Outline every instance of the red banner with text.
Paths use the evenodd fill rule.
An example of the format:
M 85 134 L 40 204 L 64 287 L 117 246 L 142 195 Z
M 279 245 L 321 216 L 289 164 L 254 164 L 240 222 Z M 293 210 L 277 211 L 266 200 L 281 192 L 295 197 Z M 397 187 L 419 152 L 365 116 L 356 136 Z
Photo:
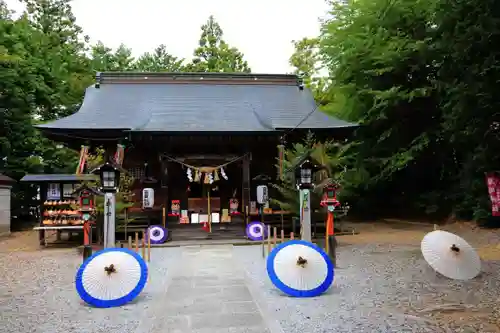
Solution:
M 493 173 L 487 173 L 486 176 L 487 186 L 492 206 L 492 216 L 500 216 L 500 209 L 499 211 L 500 205 L 500 174 L 496 172 L 491 172 Z

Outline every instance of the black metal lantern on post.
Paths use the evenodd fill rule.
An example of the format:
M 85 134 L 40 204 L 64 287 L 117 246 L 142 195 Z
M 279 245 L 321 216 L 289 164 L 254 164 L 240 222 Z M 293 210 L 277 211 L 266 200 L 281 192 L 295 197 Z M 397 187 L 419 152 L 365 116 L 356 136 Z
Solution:
M 107 162 L 91 172 L 95 174 L 99 174 L 101 185 L 100 191 L 107 193 L 116 193 L 118 189 L 120 181 L 120 170 L 111 163 Z
M 118 190 L 120 179 L 120 169 L 111 162 L 107 162 L 91 172 L 100 176 L 101 187 L 100 191 L 104 193 L 104 213 L 105 217 L 104 226 L 104 248 L 108 248 L 115 247 L 115 205 L 116 199 L 115 195 Z
M 311 226 L 311 199 L 310 190 L 314 187 L 313 180 L 313 175 L 317 168 L 311 160 L 310 156 L 303 156 L 302 162 L 295 167 L 295 177 L 297 188 L 300 189 L 300 214 L 301 236 L 302 239 L 308 241 L 312 241 Z
M 315 171 L 315 167 L 314 165 L 308 157 L 306 160 L 301 163 L 298 169 L 299 173 L 298 181 L 298 185 L 300 189 L 311 189 L 313 186 L 313 172 Z

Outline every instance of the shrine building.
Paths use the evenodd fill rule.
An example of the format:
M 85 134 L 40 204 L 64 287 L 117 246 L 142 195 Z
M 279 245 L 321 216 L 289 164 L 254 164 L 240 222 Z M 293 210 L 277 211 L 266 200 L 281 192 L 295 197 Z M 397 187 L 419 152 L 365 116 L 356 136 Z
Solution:
M 134 222 L 116 222 L 129 224 L 129 230 L 144 228 L 144 224 L 166 224 L 169 230 L 175 230 L 172 235 L 173 239 L 205 237 L 199 224 L 207 221 L 210 213 L 214 236 L 220 230 L 232 230 L 231 236 L 242 234 L 246 223 L 254 219 L 260 219 L 256 212 L 256 183 L 252 180 L 259 175 L 268 175 L 273 182 L 277 177 L 278 146 L 285 135 L 287 145 L 301 141 L 310 130 L 319 138 L 345 138 L 355 125 L 327 115 L 318 110 L 311 91 L 294 75 L 207 73 L 154 73 L 108 72 L 97 74 L 95 84 L 87 88 L 83 101 L 78 111 L 72 115 L 38 126 L 45 136 L 73 148 L 103 146 L 111 157 L 119 145 L 124 146 L 122 167 L 134 178 L 134 208 L 129 208 L 128 217 L 135 215 Z M 153 188 L 154 206 L 146 210 L 142 206 L 142 192 L 144 188 Z M 269 214 L 278 207 L 268 207 Z

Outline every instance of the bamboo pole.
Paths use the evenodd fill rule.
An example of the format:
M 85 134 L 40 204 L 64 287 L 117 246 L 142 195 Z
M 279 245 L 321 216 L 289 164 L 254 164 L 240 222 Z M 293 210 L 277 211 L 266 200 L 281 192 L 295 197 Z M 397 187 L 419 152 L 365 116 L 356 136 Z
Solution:
M 273 227 L 273 248 L 275 248 L 277 244 L 277 227 Z
M 327 254 L 329 253 L 329 249 L 328 234 L 327 230 L 325 230 L 325 250 Z
M 294 232 L 291 232 L 290 235 L 290 240 L 294 240 Z
M 143 230 L 142 235 L 141 243 L 142 243 L 141 249 L 141 253 L 144 260 L 146 260 L 146 243 L 145 236 L 146 234 Z
M 271 227 L 269 224 L 267 227 L 267 231 L 268 239 L 267 237 L 268 243 L 268 254 L 270 253 L 272 249 L 271 244 L 272 246 L 271 242 L 272 240 Z
M 139 253 L 139 233 L 137 232 L 135 232 L 135 252 L 138 253 Z
M 327 218 L 325 222 L 325 250 L 328 255 L 329 251 L 329 244 L 328 240 L 329 222 L 330 218 L 329 214 L 334 214 L 329 211 L 328 210 L 327 217 Z
M 125 239 L 127 239 L 127 235 L 128 219 L 127 209 L 128 211 L 127 207 L 124 211 L 125 218 L 124 221 L 124 233 Z
M 151 243 L 149 235 L 148 234 L 147 241 L 147 245 L 148 249 L 147 254 L 147 261 L 150 262 L 151 254 Z
M 166 208 L 164 207 L 162 207 L 162 222 L 163 228 L 166 228 Z
M 263 226 L 263 230 L 262 231 L 263 233 L 261 241 L 262 253 L 262 258 L 265 258 L 265 230 L 265 226 Z
M 128 249 L 132 250 L 133 249 L 132 244 L 132 236 L 128 236 Z
M 208 192 L 208 200 L 207 205 L 208 215 L 208 219 L 209 233 L 213 232 L 212 231 L 211 218 L 211 200 L 210 195 L 211 189 L 211 185 L 209 185 Z

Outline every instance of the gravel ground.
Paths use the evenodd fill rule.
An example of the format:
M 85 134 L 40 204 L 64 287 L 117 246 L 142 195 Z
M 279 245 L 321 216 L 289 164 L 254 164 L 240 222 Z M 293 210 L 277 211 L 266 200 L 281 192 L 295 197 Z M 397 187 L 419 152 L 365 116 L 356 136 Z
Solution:
M 492 251 L 492 247 L 496 248 L 500 238 L 498 232 L 481 232 L 479 237 L 468 228 L 456 231 L 478 248 L 488 246 L 489 261 L 483 262 L 483 273 L 474 280 L 466 282 L 452 281 L 436 274 L 424 261 L 420 253 L 419 244 L 424 231 L 406 232 L 404 238 L 399 231 L 381 230 L 379 226 L 376 235 L 366 231 L 357 236 L 340 237 L 339 259 L 334 285 L 326 295 L 311 299 L 290 298 L 281 294 L 269 281 L 259 246 L 234 247 L 233 257 L 245 268 L 252 291 L 252 295 L 267 314 L 278 321 L 285 333 L 399 332 L 463 332 L 500 333 L 500 315 L 499 302 L 500 284 L 497 277 L 500 265 L 500 251 Z M 137 333 L 158 332 L 151 329 L 151 322 L 156 321 L 166 312 L 166 292 L 171 280 L 172 267 L 180 267 L 182 248 L 152 249 L 151 278 L 142 294 L 132 303 L 120 308 L 106 309 L 94 309 L 82 303 L 74 287 L 74 276 L 82 260 L 75 250 L 49 250 L 26 252 L 25 247 L 9 239 L 3 246 L 0 264 L 3 269 L 0 279 L 0 333 L 28 332 L 53 333 L 117 333 L 132 332 Z
M 412 246 L 381 244 L 368 246 L 359 244 L 342 246 L 338 250 L 338 268 L 333 286 L 327 293 L 319 297 L 308 299 L 291 298 L 284 295 L 269 282 L 260 246 L 234 248 L 235 255 L 246 269 L 247 273 L 259 296 L 260 300 L 280 323 L 284 332 L 291 333 L 299 332 L 316 333 L 337 332 L 379 332 L 383 333 L 396 332 L 468 332 L 495 333 L 500 332 L 499 309 L 497 304 L 500 292 L 500 283 L 497 278 L 500 262 L 483 262 L 483 273 L 474 280 L 466 282 L 456 282 L 436 274 L 424 261 L 418 247 Z
M 162 300 L 157 294 L 164 294 L 169 282 L 169 273 L 167 268 L 173 266 L 179 257 L 180 248 L 168 249 L 152 249 L 150 269 L 151 278 L 141 295 L 133 302 L 120 308 L 100 309 L 91 308 L 81 301 L 74 287 L 74 280 L 77 269 L 81 263 L 81 256 L 77 255 L 75 250 L 57 250 L 34 252 L 17 252 L 1 255 L 0 260 L 0 266 L 3 270 L 0 287 L 0 315 L 1 319 L 0 332 L 11 333 L 17 332 L 22 333 L 68 333 L 72 332 L 85 333 L 108 333 L 149 332 L 150 323 L 163 307 Z

